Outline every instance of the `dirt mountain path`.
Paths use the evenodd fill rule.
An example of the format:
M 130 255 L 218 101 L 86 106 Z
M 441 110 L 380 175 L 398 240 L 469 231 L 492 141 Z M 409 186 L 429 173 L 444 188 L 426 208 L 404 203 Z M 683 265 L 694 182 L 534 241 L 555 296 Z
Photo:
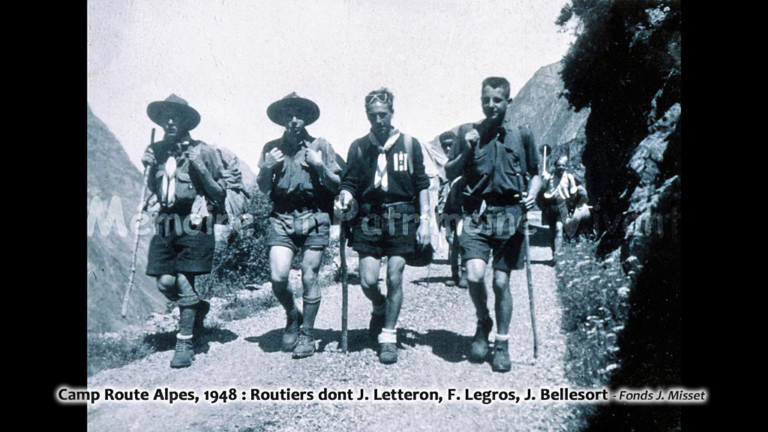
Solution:
M 464 390 L 515 390 L 522 400 L 527 388 L 568 385 L 564 374 L 565 340 L 559 329 L 561 313 L 557 297 L 554 270 L 549 264 L 551 253 L 548 248 L 532 247 L 534 285 L 540 342 L 539 357 L 534 365 L 525 271 L 512 272 L 512 290 L 514 302 L 510 347 L 513 370 L 505 374 L 492 373 L 489 363 L 478 365 L 467 362 L 466 355 L 475 328 L 474 311 L 467 291 L 442 284 L 450 272 L 447 264 L 432 264 L 431 269 L 406 267 L 403 308 L 400 317 L 398 337 L 402 344 L 398 363 L 388 366 L 381 365 L 366 334 L 371 306 L 357 285 L 349 284 L 349 353 L 345 356 L 339 353 L 341 289 L 339 283 L 325 288 L 316 326 L 321 351 L 309 359 L 292 360 L 290 354 L 279 351 L 280 337 L 285 320 L 282 308 L 272 308 L 249 318 L 224 324 L 208 337 L 207 352 L 197 354 L 195 363 L 189 369 L 175 370 L 168 367 L 172 351 L 161 351 L 122 368 L 104 371 L 90 378 L 88 387 L 151 390 L 165 387 L 177 390 L 193 390 L 200 399 L 198 403 L 182 402 L 106 403 L 89 405 L 88 422 L 90 430 L 241 430 L 314 430 L 336 428 L 343 430 L 416 430 L 437 428 L 451 430 L 564 430 L 578 423 L 571 405 L 560 403 L 514 403 L 497 401 L 488 405 L 464 400 Z M 317 400 L 317 395 L 323 387 L 336 390 L 354 389 L 355 398 L 362 387 L 371 398 L 374 389 L 440 390 L 444 402 L 326 402 Z M 211 389 L 222 390 L 236 387 L 239 399 L 253 388 L 264 390 L 315 390 L 315 400 L 300 402 L 231 401 L 213 404 L 203 401 L 203 392 Z M 457 388 L 461 401 L 446 402 L 447 388 Z M 350 270 L 357 270 L 357 258 L 350 258 Z M 493 294 L 489 293 L 489 307 L 493 312 Z

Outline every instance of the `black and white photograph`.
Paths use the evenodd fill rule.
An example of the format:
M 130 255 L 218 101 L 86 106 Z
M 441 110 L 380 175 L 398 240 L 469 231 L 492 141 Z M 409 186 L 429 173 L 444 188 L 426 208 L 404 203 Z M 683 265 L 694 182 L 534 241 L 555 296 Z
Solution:
M 87 386 L 60 384 L 53 398 L 66 409 L 85 408 L 88 430 L 186 431 L 469 430 L 508 431 L 683 430 L 683 408 L 707 405 L 710 389 L 683 379 L 681 99 L 682 0 L 185 0 L 87 0 L 87 332 Z

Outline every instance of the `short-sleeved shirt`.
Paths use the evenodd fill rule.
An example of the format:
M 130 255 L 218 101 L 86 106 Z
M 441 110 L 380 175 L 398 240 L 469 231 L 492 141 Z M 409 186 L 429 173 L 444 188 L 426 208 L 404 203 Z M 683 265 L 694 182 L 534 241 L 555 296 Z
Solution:
M 538 174 L 539 160 L 533 137 L 527 128 L 504 127 L 489 127 L 485 121 L 475 124 L 467 124 L 459 128 L 458 141 L 450 150 L 449 161 L 464 153 L 462 166 L 452 176 L 449 172 L 449 179 L 457 174 L 463 176 L 464 187 L 463 196 L 484 200 L 489 204 L 496 205 L 511 204 L 519 200 L 522 192 L 526 191 L 529 179 Z M 465 134 L 475 128 L 481 136 L 479 144 L 470 149 L 465 140 Z
M 322 138 L 314 138 L 307 135 L 298 145 L 290 145 L 284 134 L 282 138 L 269 142 L 264 146 L 259 163 L 260 170 L 257 181 L 263 181 L 265 176 L 271 176 L 267 180 L 270 184 L 270 197 L 273 202 L 283 204 L 300 202 L 305 204 L 315 202 L 319 208 L 327 210 L 332 204 L 332 197 L 338 193 L 338 184 L 331 181 L 309 164 L 306 160 L 307 147 L 321 152 L 324 165 L 331 172 L 341 176 L 341 168 L 337 162 L 336 154 L 330 144 Z M 284 155 L 284 161 L 269 170 L 264 168 L 265 156 L 274 148 L 279 148 Z M 317 200 L 328 201 L 320 203 Z

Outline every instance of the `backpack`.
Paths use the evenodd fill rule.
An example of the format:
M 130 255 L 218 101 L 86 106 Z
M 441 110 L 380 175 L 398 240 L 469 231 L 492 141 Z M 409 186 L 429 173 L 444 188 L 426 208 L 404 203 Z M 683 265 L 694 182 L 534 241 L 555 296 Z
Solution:
M 215 223 L 225 225 L 238 225 L 243 222 L 243 216 L 247 214 L 247 208 L 250 200 L 250 196 L 242 179 L 242 174 L 239 169 L 239 162 L 237 156 L 233 153 L 223 148 L 212 146 L 215 150 L 216 158 L 220 166 L 222 177 L 225 183 L 226 195 L 223 205 L 216 206 L 214 210 L 218 216 L 226 214 L 227 218 L 215 218 Z

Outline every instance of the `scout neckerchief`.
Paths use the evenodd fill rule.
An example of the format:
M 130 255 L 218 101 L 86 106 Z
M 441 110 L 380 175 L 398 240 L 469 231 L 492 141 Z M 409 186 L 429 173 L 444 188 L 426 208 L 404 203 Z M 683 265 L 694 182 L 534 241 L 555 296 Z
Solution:
M 175 202 L 175 197 L 176 179 L 175 174 L 178 164 L 177 157 L 180 157 L 189 144 L 189 139 L 185 139 L 183 143 L 177 143 L 172 145 L 169 157 L 164 165 L 164 173 L 162 180 L 162 191 L 164 195 L 162 204 L 169 208 L 172 207 Z
M 368 133 L 368 138 L 371 143 L 378 148 L 379 152 L 377 163 L 377 167 L 375 175 L 375 182 L 374 184 L 375 188 L 381 188 L 381 190 L 386 192 L 388 189 L 387 162 L 387 153 L 394 145 L 397 140 L 400 136 L 400 133 L 397 129 L 393 128 L 388 139 L 383 146 L 372 132 Z

